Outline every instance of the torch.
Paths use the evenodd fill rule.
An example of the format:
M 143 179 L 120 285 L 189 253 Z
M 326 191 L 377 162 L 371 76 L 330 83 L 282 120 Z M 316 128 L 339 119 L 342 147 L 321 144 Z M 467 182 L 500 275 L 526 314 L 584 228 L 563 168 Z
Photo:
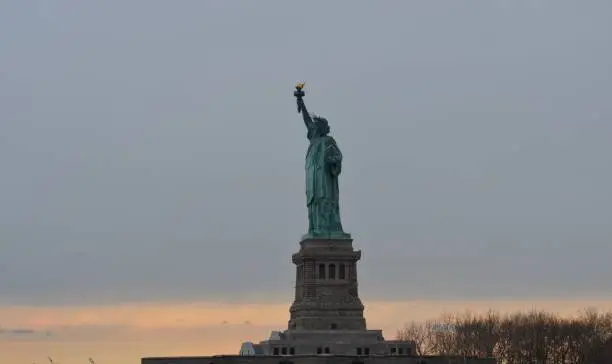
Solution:
M 305 83 L 303 82 L 300 83 L 297 83 L 295 86 L 296 91 L 295 89 L 294 95 L 297 99 L 298 103 L 297 104 L 297 110 L 299 114 L 302 110 L 301 106 L 301 102 L 300 102 L 305 94 L 303 90 Z

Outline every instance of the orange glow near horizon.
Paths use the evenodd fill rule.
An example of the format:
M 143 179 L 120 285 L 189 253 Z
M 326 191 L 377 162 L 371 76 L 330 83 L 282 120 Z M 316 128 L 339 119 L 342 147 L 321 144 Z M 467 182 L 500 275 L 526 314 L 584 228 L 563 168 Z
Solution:
M 271 330 L 286 328 L 288 317 L 288 303 L 250 304 L 225 304 L 202 302 L 189 303 L 132 303 L 110 306 L 84 306 L 40 307 L 18 306 L 0 307 L 0 326 L 4 331 L 0 333 L 0 363 L 22 363 L 44 362 L 48 355 L 63 364 L 86 363 L 89 356 L 101 363 L 135 364 L 141 356 L 204 355 L 237 353 L 242 341 L 259 341 L 267 338 Z M 366 319 L 370 328 L 382 328 L 386 338 L 394 338 L 397 329 L 410 321 L 422 321 L 439 316 L 444 313 L 481 312 L 491 309 L 503 313 L 536 309 L 552 312 L 565 316 L 578 314 L 581 310 L 592 307 L 602 311 L 612 311 L 612 300 L 596 299 L 576 300 L 430 301 L 366 302 Z M 9 334 L 10 329 L 31 329 L 38 332 L 33 334 Z M 51 336 L 44 335 L 46 331 L 53 332 Z

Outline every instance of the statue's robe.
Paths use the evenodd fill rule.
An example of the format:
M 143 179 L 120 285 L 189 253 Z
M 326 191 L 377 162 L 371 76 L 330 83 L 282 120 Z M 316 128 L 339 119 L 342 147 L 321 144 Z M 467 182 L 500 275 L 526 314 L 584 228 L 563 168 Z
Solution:
M 339 212 L 339 192 L 338 177 L 341 171 L 342 155 L 333 137 L 329 136 L 311 137 L 306 157 L 306 193 L 309 223 L 308 235 L 313 236 L 339 236 L 344 235 Z

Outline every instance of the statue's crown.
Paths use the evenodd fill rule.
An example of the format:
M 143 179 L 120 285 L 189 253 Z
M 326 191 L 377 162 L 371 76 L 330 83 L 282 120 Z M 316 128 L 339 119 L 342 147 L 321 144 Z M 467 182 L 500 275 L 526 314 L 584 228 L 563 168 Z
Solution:
M 323 117 L 317 114 L 312 113 L 311 115 L 312 119 L 316 122 L 321 122 L 319 121 L 327 122 L 327 120 Z

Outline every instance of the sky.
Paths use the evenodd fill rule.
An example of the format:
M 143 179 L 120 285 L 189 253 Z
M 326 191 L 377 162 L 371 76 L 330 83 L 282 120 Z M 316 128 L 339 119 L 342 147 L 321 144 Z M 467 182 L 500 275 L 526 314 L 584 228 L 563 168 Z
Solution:
M 340 185 L 342 223 L 364 255 L 359 267 L 361 297 L 376 307 L 396 304 L 398 317 L 384 319 L 374 311 L 371 323 L 391 328 L 403 325 L 413 302 L 429 302 L 428 307 L 481 307 L 504 303 L 505 307 L 531 307 L 533 302 L 548 302 L 546 307 L 564 307 L 563 302 L 611 308 L 612 204 L 612 33 L 610 1 L 343 1 L 332 2 L 153 0 L 110 2 L 0 0 L 0 349 L 0 358 L 27 360 L 33 351 L 42 360 L 53 351 L 77 358 L 74 342 L 89 339 L 79 347 L 105 352 L 106 338 L 125 338 L 114 362 L 131 362 L 148 348 L 163 349 L 164 335 L 178 329 L 196 348 L 205 336 L 214 341 L 203 354 L 238 347 L 244 327 L 232 334 L 217 335 L 217 326 L 193 319 L 186 329 L 178 312 L 184 310 L 194 317 L 218 316 L 215 310 L 226 310 L 229 321 L 242 322 L 241 304 L 266 313 L 252 340 L 259 340 L 269 327 L 285 325 L 295 276 L 290 259 L 307 227 L 303 163 L 308 140 L 292 94 L 295 81 L 306 81 L 307 108 L 327 118 L 345 158 Z M 133 323 L 122 307 L 142 307 L 150 319 L 162 314 L 178 318 L 161 329 Z M 206 309 L 184 308 L 202 304 Z

